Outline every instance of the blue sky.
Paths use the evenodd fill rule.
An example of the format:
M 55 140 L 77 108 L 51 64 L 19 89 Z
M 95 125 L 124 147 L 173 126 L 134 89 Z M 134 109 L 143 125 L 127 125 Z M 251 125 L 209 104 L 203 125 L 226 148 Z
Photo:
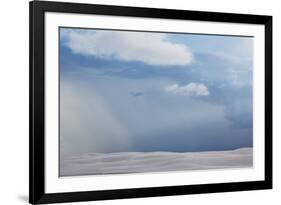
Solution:
M 61 113 L 60 123 L 61 149 L 63 154 L 70 155 L 91 152 L 100 152 L 104 153 L 130 151 L 162 151 L 183 152 L 194 151 L 227 150 L 252 146 L 252 74 L 253 66 L 252 57 L 253 38 L 247 37 L 162 33 L 61 28 L 60 33 L 60 91 Z

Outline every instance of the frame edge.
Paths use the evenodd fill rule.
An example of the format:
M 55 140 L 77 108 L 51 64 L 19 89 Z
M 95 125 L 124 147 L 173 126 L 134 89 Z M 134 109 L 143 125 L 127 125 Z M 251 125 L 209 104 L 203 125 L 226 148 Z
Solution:
M 272 16 L 268 16 L 267 15 L 265 25 L 264 23 L 265 29 L 265 139 L 266 137 L 265 144 L 265 183 L 266 181 L 268 187 L 271 189 L 273 188 L 273 153 L 273 148 L 272 143 L 273 145 L 272 126 L 272 103 L 273 96 L 272 93 L 272 84 L 273 66 L 272 61 L 273 63 L 272 50 L 272 40 L 273 18 Z
M 45 191 L 44 170 L 44 101 L 44 9 L 40 6 L 41 2 L 31 1 L 29 4 L 29 203 L 33 204 L 37 204 L 43 196 Z

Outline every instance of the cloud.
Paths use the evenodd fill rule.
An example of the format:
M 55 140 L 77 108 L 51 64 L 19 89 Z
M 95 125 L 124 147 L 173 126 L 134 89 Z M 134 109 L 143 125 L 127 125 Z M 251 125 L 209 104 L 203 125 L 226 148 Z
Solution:
M 208 86 L 207 88 L 204 84 L 191 82 L 191 83 L 188 84 L 184 86 L 181 86 L 177 84 L 175 84 L 165 87 L 165 91 L 168 92 L 184 96 L 208 96 L 209 94 Z
M 160 33 L 118 31 L 90 30 L 82 30 L 74 29 L 76 30 L 63 29 L 61 33 L 61 37 L 66 39 L 66 45 L 75 53 L 87 56 L 94 56 L 102 58 L 113 58 L 126 61 L 139 61 L 151 65 L 158 65 L 162 66 L 175 65 L 187 65 L 191 63 L 194 57 L 188 47 L 182 44 L 169 42 L 167 39 L 168 34 Z
M 225 117 L 226 119 L 230 121 L 232 126 L 235 128 L 248 128 L 252 129 L 253 125 L 252 104 L 252 99 L 251 99 L 248 97 L 244 98 L 239 96 L 239 97 L 236 98 L 240 100 L 232 100 L 232 102 L 228 104 L 226 104 L 224 109 Z

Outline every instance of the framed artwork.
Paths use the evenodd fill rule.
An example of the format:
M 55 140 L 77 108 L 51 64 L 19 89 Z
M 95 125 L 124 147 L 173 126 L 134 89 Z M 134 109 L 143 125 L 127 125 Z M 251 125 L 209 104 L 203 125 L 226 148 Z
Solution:
M 144 197 L 266 189 L 272 188 L 272 17 L 268 16 L 130 7 L 36 1 L 30 3 L 30 203 L 35 204 Z

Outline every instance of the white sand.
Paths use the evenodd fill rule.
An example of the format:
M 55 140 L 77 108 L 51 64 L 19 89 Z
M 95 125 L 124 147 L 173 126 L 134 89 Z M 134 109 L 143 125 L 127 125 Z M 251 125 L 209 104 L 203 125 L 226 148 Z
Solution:
M 216 169 L 251 167 L 253 162 L 252 155 L 252 148 L 243 148 L 231 151 L 221 151 L 199 152 L 187 152 L 183 153 L 169 152 L 137 152 L 105 153 L 90 153 L 85 155 L 72 157 L 61 159 L 60 176 L 95 175 L 100 174 L 123 174 L 128 173 L 151 172 L 176 171 L 191 170 Z

